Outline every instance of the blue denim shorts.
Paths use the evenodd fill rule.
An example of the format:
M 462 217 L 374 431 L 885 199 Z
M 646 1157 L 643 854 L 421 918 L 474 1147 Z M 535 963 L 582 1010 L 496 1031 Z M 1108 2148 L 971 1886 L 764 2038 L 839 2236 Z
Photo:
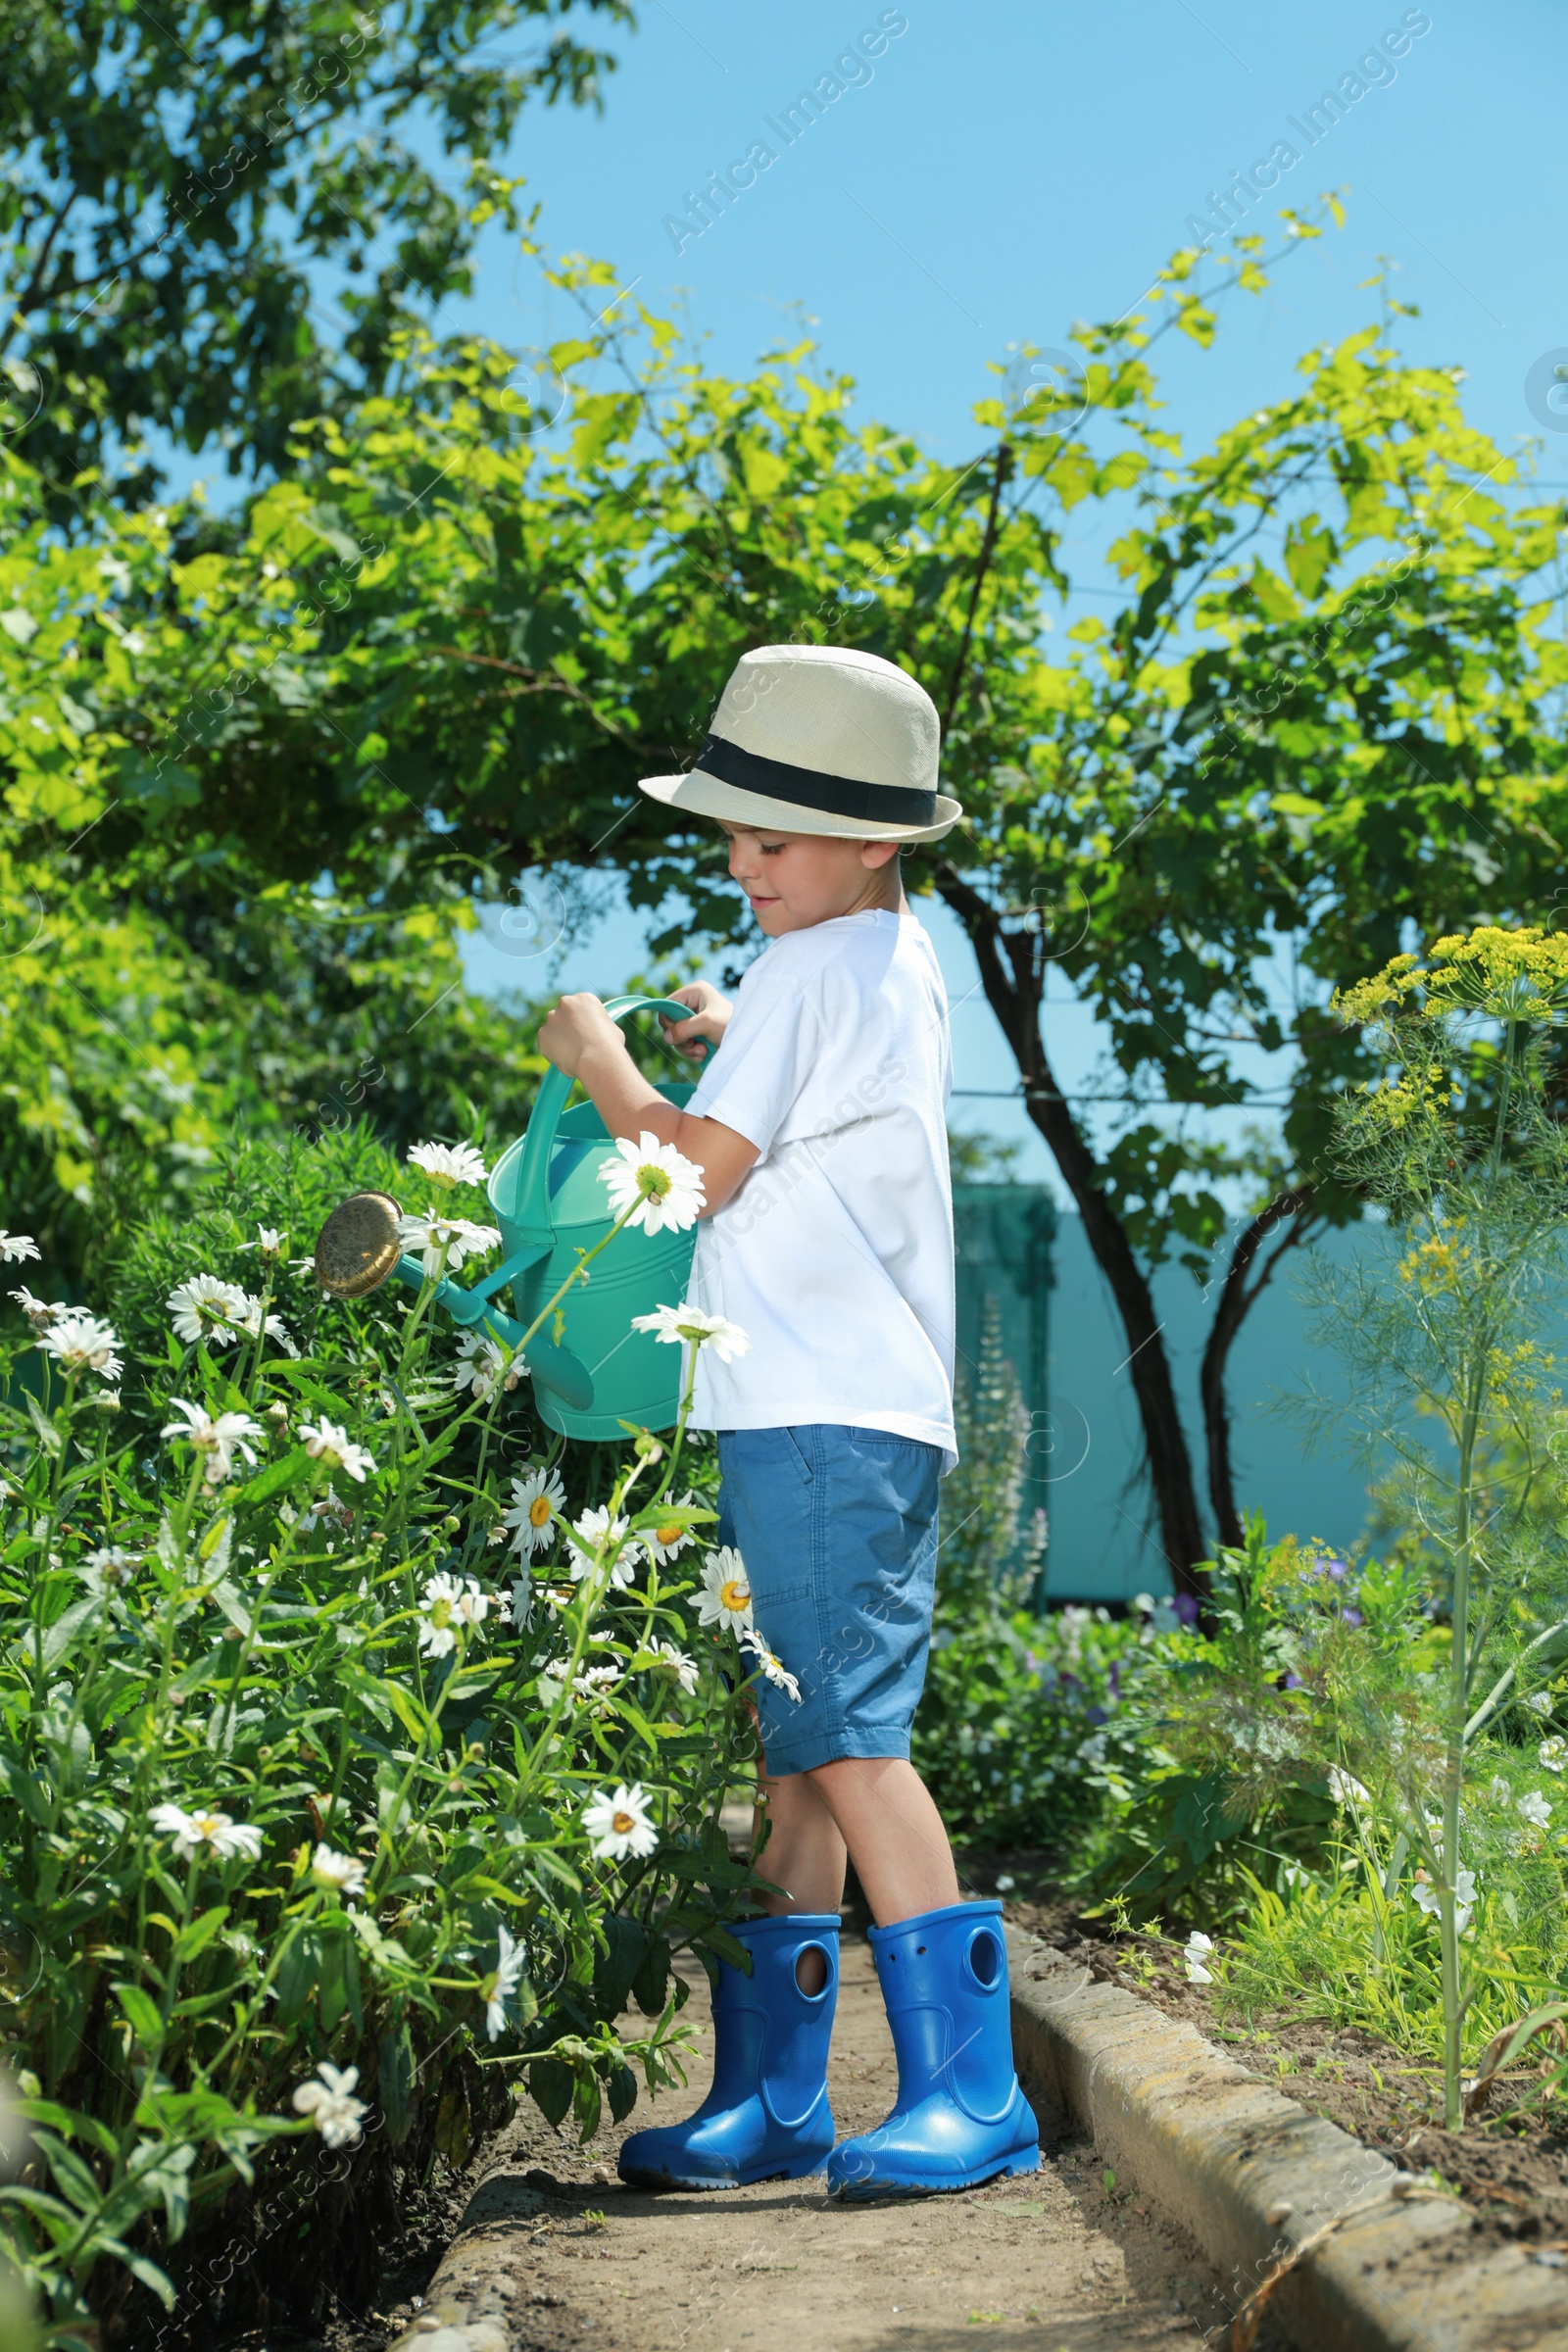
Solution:
M 799 1703 L 760 1676 L 754 1687 L 768 1774 L 788 1776 L 845 1757 L 909 1757 L 911 1724 L 924 1683 L 933 1610 L 942 1450 L 932 1445 L 852 1426 L 817 1424 L 718 1433 L 720 1542 L 737 1547 L 745 1561 L 757 1630 L 800 1688 Z

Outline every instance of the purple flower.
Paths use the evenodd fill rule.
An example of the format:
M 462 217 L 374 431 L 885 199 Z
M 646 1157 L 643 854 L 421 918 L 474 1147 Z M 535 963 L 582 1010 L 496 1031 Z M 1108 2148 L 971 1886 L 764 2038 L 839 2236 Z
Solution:
M 1086 1710 L 1086 1720 L 1092 1725 L 1097 1727 L 1106 1722 L 1107 1718 L 1106 1710 L 1098 1706 L 1092 1706 Z
M 1305 1687 L 1303 1680 L 1293 1672 L 1287 1674 L 1284 1679 L 1283 1688 L 1288 1690 L 1301 1689 Z
M 1359 1628 L 1363 1623 L 1362 1612 L 1357 1608 L 1347 1606 L 1341 1613 L 1343 1623 L 1352 1628 Z
M 1343 1559 L 1331 1555 L 1320 1558 L 1319 1565 L 1321 1571 L 1336 1583 L 1343 1583 L 1348 1575 L 1348 1565 Z
M 1039 1674 L 1042 1668 L 1042 1660 L 1031 1650 L 1025 1650 L 1024 1661 L 1028 1670 L 1032 1673 Z
M 1122 1668 L 1119 1662 L 1115 1662 L 1111 1666 L 1108 1677 L 1108 1690 L 1112 1696 L 1119 1696 L 1119 1691 Z
M 1200 1610 L 1198 1601 L 1194 1595 L 1184 1592 L 1175 1594 L 1173 1605 L 1175 1613 L 1181 1623 L 1185 1626 L 1192 1626 L 1198 1621 Z

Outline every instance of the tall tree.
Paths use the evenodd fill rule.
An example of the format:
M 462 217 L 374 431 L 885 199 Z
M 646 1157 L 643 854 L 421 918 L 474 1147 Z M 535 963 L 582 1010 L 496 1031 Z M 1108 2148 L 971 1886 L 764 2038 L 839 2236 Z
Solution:
M 580 39 L 570 0 L 162 0 L 155 9 L 106 0 L 0 0 L 0 365 L 5 376 L 0 424 L 61 484 L 156 426 L 191 452 L 221 443 L 232 471 L 282 465 L 293 420 L 384 382 L 395 329 L 469 290 L 473 238 L 486 211 L 514 212 L 518 186 L 494 172 L 527 98 L 595 103 L 611 57 Z M 485 202 L 478 211 L 452 195 L 439 172 L 398 134 L 417 126 L 464 164 Z M 585 0 L 598 16 L 629 25 L 628 0 Z M 510 58 L 494 45 L 516 32 L 538 34 L 533 50 Z M 319 306 L 329 292 L 344 331 L 322 333 Z
M 1563 645 L 1547 624 L 1561 506 L 1502 503 L 1518 466 L 1464 423 L 1454 370 L 1410 368 L 1377 326 L 1303 360 L 1297 385 L 1190 458 L 1161 419 L 1143 321 L 1083 331 L 1081 369 L 1009 382 L 979 416 L 989 436 L 967 466 L 937 466 L 906 436 L 850 419 L 849 388 L 793 348 L 738 383 L 685 357 L 664 321 L 620 308 L 552 355 L 569 393 L 559 429 L 533 430 L 511 397 L 508 354 L 408 348 L 409 384 L 302 430 L 291 476 L 255 502 L 244 544 L 172 564 L 152 524 L 122 534 L 122 570 L 48 599 L 53 551 L 17 591 L 40 619 L 0 622 L 12 808 L 39 828 L 93 824 L 93 853 L 131 889 L 156 888 L 172 913 L 262 878 L 304 886 L 326 865 L 347 901 L 457 911 L 546 868 L 621 867 L 640 906 L 679 905 L 658 947 L 745 922 L 707 832 L 677 833 L 634 792 L 635 778 L 690 759 L 736 654 L 770 639 L 830 637 L 890 656 L 922 679 L 948 716 L 947 774 L 968 810 L 964 826 L 911 871 L 958 912 L 1018 1065 L 1030 1115 L 1053 1151 L 1123 1318 L 1162 1552 L 1186 1590 L 1210 1544 L 1152 1281 L 1161 1263 L 1191 1266 L 1213 1305 L 1202 1388 L 1214 1520 L 1230 1527 L 1225 1354 L 1284 1238 L 1360 1207 L 1324 1170 L 1328 1103 L 1362 1069 L 1356 1038 L 1326 1015 L 1328 990 L 1385 962 L 1409 931 L 1543 915 L 1563 883 Z M 1102 1022 L 1119 1120 L 1070 1101 L 1053 1062 L 1045 983 L 1054 969 Z M 1178 255 L 1160 284 L 1174 329 L 1207 340 L 1219 289 L 1266 283 L 1254 242 L 1214 263 Z M 1108 609 L 1051 635 L 1051 608 L 1069 599 L 1064 528 L 1096 503 L 1119 532 L 1093 583 Z M 594 319 L 615 281 L 587 267 L 561 274 Z M 1258 1212 L 1236 1248 L 1227 1201 L 1250 1186 Z M 1238 1111 L 1270 1123 L 1265 1141 L 1215 1127 Z

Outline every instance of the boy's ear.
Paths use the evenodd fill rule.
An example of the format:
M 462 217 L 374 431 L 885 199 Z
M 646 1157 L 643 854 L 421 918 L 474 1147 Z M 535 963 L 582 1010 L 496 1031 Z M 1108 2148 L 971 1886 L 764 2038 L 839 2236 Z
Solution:
M 867 869 L 876 870 L 899 858 L 902 845 L 896 842 L 863 842 L 860 849 L 861 862 Z

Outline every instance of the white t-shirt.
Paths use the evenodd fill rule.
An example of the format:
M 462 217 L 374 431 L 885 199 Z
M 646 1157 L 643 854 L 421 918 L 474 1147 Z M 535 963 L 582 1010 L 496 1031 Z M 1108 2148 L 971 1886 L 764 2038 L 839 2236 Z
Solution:
M 941 1446 L 949 1469 L 956 1459 L 952 1396 L 955 1328 L 954 1242 L 945 1108 L 952 1082 L 947 999 L 935 953 L 915 917 L 874 909 L 773 939 L 745 974 L 720 1045 L 703 1071 L 688 1108 L 743 1134 L 760 1152 L 731 1201 L 700 1225 L 691 1294 L 698 1304 L 742 1326 L 751 1350 L 725 1366 L 710 1348 L 700 1351 L 692 1426 L 710 1430 L 832 1423 L 883 1430 Z

